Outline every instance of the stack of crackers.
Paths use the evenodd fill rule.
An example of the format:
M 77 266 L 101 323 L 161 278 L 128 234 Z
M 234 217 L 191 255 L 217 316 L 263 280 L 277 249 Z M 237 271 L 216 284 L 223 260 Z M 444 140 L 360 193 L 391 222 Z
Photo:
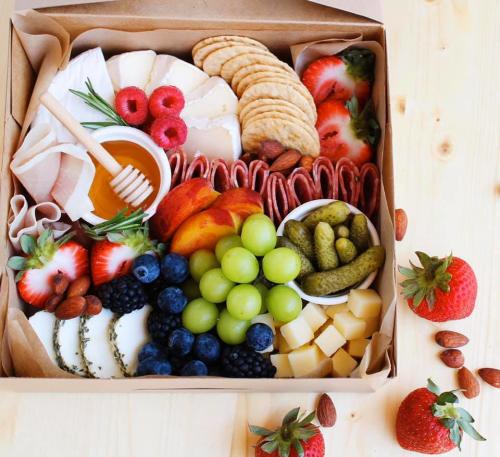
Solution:
M 239 117 L 242 133 L 241 141 L 245 152 L 254 152 L 258 150 L 261 142 L 268 139 L 277 140 L 287 148 L 296 149 L 304 155 L 318 156 L 320 149 L 319 137 L 315 127 L 317 114 L 313 98 L 307 89 L 301 82 L 294 69 L 271 53 L 263 44 L 249 37 L 233 36 L 218 36 L 207 38 L 197 43 L 192 50 L 194 64 L 211 76 L 221 76 L 229 83 L 239 99 Z

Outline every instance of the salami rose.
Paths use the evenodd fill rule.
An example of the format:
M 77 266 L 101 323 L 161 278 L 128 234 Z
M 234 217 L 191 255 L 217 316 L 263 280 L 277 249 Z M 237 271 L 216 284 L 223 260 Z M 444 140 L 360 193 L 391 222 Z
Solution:
M 293 205 L 295 207 L 312 200 L 319 198 L 319 193 L 309 172 L 304 168 L 300 167 L 295 169 L 290 175 L 287 180 L 287 188 L 289 196 L 289 200 Z
M 187 168 L 185 175 L 184 181 L 190 180 L 190 179 L 198 177 L 206 178 L 208 179 L 210 171 L 210 164 L 206 156 L 200 154 L 194 158 Z
M 179 148 L 179 149 L 172 151 L 168 156 L 168 158 L 171 170 L 171 188 L 173 188 L 185 181 L 185 175 L 187 167 L 187 159 L 185 154 L 183 150 Z
M 254 190 L 260 193 L 266 189 L 266 185 L 269 174 L 269 165 L 265 162 L 261 160 L 255 160 L 250 163 L 249 168 L 249 187 Z
M 338 195 L 338 181 L 334 166 L 330 159 L 321 156 L 316 158 L 313 164 L 312 173 L 312 177 L 315 184 L 317 193 L 319 194 L 320 198 L 337 199 Z
M 338 182 L 338 199 L 348 203 L 354 206 L 358 206 L 359 194 L 360 194 L 359 169 L 350 159 L 343 157 L 336 163 L 336 171 Z
M 216 191 L 221 192 L 228 190 L 232 187 L 230 179 L 229 167 L 225 160 L 221 159 L 215 159 L 211 161 L 210 167 L 209 180 Z
M 360 196 L 359 203 L 360 209 L 364 212 L 367 217 L 372 218 L 378 209 L 380 196 L 380 175 L 378 167 L 372 163 L 366 163 L 361 167 L 360 174 Z
M 264 192 L 264 206 L 266 214 L 271 218 L 276 225 L 279 225 L 285 216 L 292 210 L 294 206 L 290 204 L 286 177 L 278 172 L 276 173 L 272 173 L 267 180 Z
M 235 160 L 230 166 L 230 177 L 231 187 L 240 187 L 249 188 L 249 172 L 247 164 L 241 160 Z

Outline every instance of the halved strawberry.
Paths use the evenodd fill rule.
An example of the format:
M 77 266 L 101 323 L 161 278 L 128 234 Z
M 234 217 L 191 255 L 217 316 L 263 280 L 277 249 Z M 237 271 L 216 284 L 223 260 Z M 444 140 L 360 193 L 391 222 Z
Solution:
M 322 57 L 312 62 L 303 73 L 302 78 L 303 83 L 311 93 L 317 106 L 329 97 L 337 100 L 346 101 L 356 95 L 362 107 L 369 100 L 374 74 L 375 55 L 370 50 L 353 47 L 346 50 L 335 56 L 328 56 Z
M 27 256 L 14 256 L 9 259 L 8 266 L 15 270 L 19 270 L 16 276 L 17 286 L 20 297 L 29 304 L 39 308 L 43 308 L 49 297 L 53 294 L 52 279 L 57 273 L 64 273 L 71 281 L 88 273 L 88 251 L 78 243 L 69 240 L 73 234 L 69 234 L 55 241 L 53 237 L 53 233 L 49 230 L 45 230 L 37 239 L 25 234 L 21 239 L 21 245 L 23 252 Z
M 346 103 L 336 100 L 328 100 L 320 104 L 317 110 L 318 116 L 316 126 L 320 139 L 320 154 L 336 162 L 343 157 L 348 157 L 358 166 L 371 160 L 380 135 L 380 129 L 375 117 L 371 101 L 366 105 L 363 111 L 359 114 L 357 98 L 353 98 Z

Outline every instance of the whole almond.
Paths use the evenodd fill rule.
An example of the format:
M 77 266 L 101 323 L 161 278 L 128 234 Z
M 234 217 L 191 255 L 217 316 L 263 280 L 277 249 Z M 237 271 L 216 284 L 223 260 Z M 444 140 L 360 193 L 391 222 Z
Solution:
M 402 241 L 406 233 L 408 222 L 407 214 L 403 209 L 399 208 L 395 210 L 395 237 L 397 241 Z
M 322 427 L 332 427 L 335 425 L 337 416 L 336 411 L 334 404 L 332 400 L 327 393 L 325 393 L 320 396 L 316 412 L 317 416 L 319 422 Z
M 446 331 L 440 331 L 435 334 L 435 340 L 437 344 L 445 348 L 456 348 L 461 347 L 467 344 L 469 340 L 466 336 L 460 333 L 452 331 L 444 330 Z
M 45 305 L 44 309 L 48 312 L 54 312 L 57 307 L 63 300 L 63 295 L 52 294 L 54 295 L 50 296 Z
M 300 163 L 300 166 L 307 170 L 309 172 L 311 172 L 313 168 L 314 160 L 315 160 L 313 157 L 309 156 L 303 156 L 300 160 L 299 165 Z
M 90 287 L 91 283 L 89 276 L 81 276 L 73 281 L 70 285 L 67 292 L 67 297 L 70 298 L 70 297 L 83 296 L 87 293 Z
M 451 368 L 459 368 L 463 366 L 464 362 L 464 357 L 462 352 L 458 349 L 448 349 L 440 353 L 441 359 L 445 365 Z
M 68 287 L 69 285 L 69 280 L 67 276 L 63 273 L 59 272 L 53 277 L 52 282 L 52 287 L 55 295 L 63 295 Z
M 86 305 L 85 314 L 90 315 L 95 315 L 99 314 L 102 310 L 102 303 L 100 299 L 96 296 L 92 295 L 88 295 L 84 297 L 86 301 Z
M 481 378 L 487 383 L 496 388 L 500 388 L 500 371 L 499 369 L 491 368 L 483 368 L 478 370 L 478 373 Z
M 248 165 L 249 165 L 251 161 L 255 160 L 257 157 L 257 156 L 251 153 L 245 153 L 239 158 Z
M 479 383 L 477 379 L 470 370 L 465 367 L 463 367 L 458 370 L 458 382 L 459 386 L 463 391 L 463 395 L 467 398 L 472 399 L 479 395 L 480 391 L 480 387 Z
M 283 154 L 285 150 L 283 146 L 279 141 L 275 140 L 266 140 L 261 142 L 258 157 L 260 160 L 269 161 L 273 161 L 282 154 Z
M 55 314 L 57 318 L 63 320 L 72 319 L 81 315 L 84 311 L 86 307 L 86 301 L 84 297 L 80 296 L 74 296 L 69 298 L 68 298 L 61 303 L 59 305 L 56 309 Z
M 284 172 L 296 166 L 299 162 L 302 156 L 300 152 L 294 149 L 288 149 L 274 161 L 270 167 L 269 172 Z

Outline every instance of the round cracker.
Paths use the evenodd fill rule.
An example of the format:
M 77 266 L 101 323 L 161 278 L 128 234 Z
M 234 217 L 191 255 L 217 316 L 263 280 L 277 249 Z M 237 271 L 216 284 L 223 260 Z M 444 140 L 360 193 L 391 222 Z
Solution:
M 242 125 L 250 119 L 252 115 L 271 111 L 284 112 L 288 114 L 293 115 L 307 123 L 310 123 L 310 120 L 304 112 L 295 105 L 285 100 L 277 99 L 264 98 L 262 99 L 257 99 L 247 104 L 240 110 L 238 114 L 240 122 Z
M 240 68 L 232 77 L 231 83 L 233 90 L 236 90 L 237 86 L 242 79 L 253 73 L 266 71 L 267 72 L 273 72 L 279 74 L 287 75 L 297 80 L 299 80 L 298 76 L 295 72 L 291 72 L 287 69 L 282 68 L 277 66 L 273 66 L 264 64 L 254 64 L 249 66 Z
M 307 132 L 301 125 L 281 118 L 262 118 L 249 123 L 243 131 L 241 137 L 243 149 L 248 152 L 255 151 L 258 149 L 262 141 L 269 139 L 273 139 L 278 141 L 287 148 L 291 148 L 299 150 L 304 155 L 310 155 L 314 157 L 319 156 L 319 143 L 316 145 Z
M 314 106 L 311 106 L 310 101 L 299 91 L 293 86 L 279 82 L 259 82 L 254 84 L 246 89 L 239 101 L 239 109 L 243 109 L 246 104 L 258 98 L 273 98 L 286 100 L 296 105 L 300 109 L 304 110 L 311 122 L 311 123 L 315 124 L 317 116 L 316 110 Z
M 272 104 L 264 104 L 256 107 L 246 112 L 244 116 L 241 116 L 240 121 L 242 128 L 249 122 L 257 116 L 263 114 L 267 114 L 271 116 L 276 113 L 291 116 L 295 119 L 302 124 L 307 125 L 307 129 L 312 132 L 315 128 L 305 114 L 300 110 L 293 105 L 289 104 L 294 108 L 284 105 Z
M 299 82 L 291 74 L 287 73 L 282 73 L 270 71 L 263 71 L 261 72 L 254 72 L 249 74 L 240 80 L 236 87 L 235 93 L 236 92 L 238 96 L 241 96 L 245 89 L 257 81 L 263 79 L 274 78 L 278 78 L 284 81 L 297 84 Z
M 289 65 L 282 61 L 272 54 L 265 55 L 257 53 L 249 52 L 249 53 L 236 56 L 224 63 L 222 66 L 220 75 L 228 82 L 231 82 L 234 74 L 243 67 L 248 67 L 257 64 L 263 64 L 276 67 L 279 67 L 294 74 L 296 74 L 294 70 Z
M 247 44 L 240 42 L 232 40 L 225 41 L 221 41 L 208 44 L 201 47 L 197 50 L 192 52 L 193 60 L 194 64 L 200 68 L 203 66 L 203 62 L 208 55 L 212 52 L 225 47 L 230 46 L 238 46 L 243 44 L 254 47 L 256 49 L 262 49 L 250 43 Z
M 267 48 L 265 45 L 258 41 L 249 37 L 234 35 L 222 35 L 218 36 L 212 36 L 201 40 L 194 45 L 192 49 L 192 54 L 194 54 L 201 48 L 207 45 L 218 42 L 233 41 L 258 47 L 267 50 Z
M 240 55 L 244 55 L 250 52 L 254 54 L 272 56 L 271 52 L 249 45 L 238 45 L 234 46 L 227 46 L 214 51 L 207 55 L 203 61 L 203 70 L 211 76 L 221 75 L 221 71 L 222 65 L 232 58 Z

